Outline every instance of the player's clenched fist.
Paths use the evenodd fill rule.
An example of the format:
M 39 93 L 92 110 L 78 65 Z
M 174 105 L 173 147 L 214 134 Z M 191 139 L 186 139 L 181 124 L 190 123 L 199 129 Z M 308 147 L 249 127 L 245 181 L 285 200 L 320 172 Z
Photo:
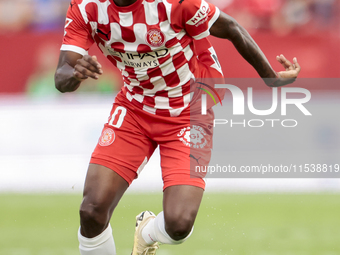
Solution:
M 77 64 L 75 65 L 73 75 L 76 79 L 80 81 L 84 80 L 88 78 L 98 79 L 101 74 L 103 73 L 102 68 L 102 67 L 98 61 L 96 56 L 92 56 L 86 55 L 82 58 L 77 60 Z

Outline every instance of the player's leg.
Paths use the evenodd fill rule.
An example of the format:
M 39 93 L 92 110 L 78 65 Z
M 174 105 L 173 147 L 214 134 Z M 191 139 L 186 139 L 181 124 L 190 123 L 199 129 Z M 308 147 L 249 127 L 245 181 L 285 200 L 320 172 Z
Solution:
M 84 199 L 82 203 L 80 211 L 81 221 L 81 227 L 79 233 L 80 250 L 82 255 L 115 255 L 112 233 L 109 223 L 112 213 L 127 188 L 143 169 L 157 146 L 157 144 L 149 138 L 141 128 L 139 115 L 129 105 L 125 105 L 117 95 L 116 101 L 112 109 L 109 121 L 104 127 L 102 134 L 91 158 L 91 162 L 86 179 L 84 194 Z
M 98 254 L 105 255 L 115 255 L 115 244 L 112 234 L 112 230 L 109 222 L 113 211 L 117 205 L 120 199 L 128 187 L 128 182 L 112 170 L 103 166 L 94 164 L 90 164 L 87 175 L 84 190 L 84 197 L 80 209 L 80 216 L 81 226 L 78 234 L 78 238 L 80 243 L 79 247 L 81 255 L 94 255 Z
M 87 174 L 83 194 L 83 200 L 80 208 L 81 230 L 81 234 L 87 238 L 91 238 L 96 236 L 103 232 L 107 227 L 112 213 L 117 204 L 129 185 L 127 181 L 120 176 L 115 172 L 108 168 L 100 165 L 90 164 Z
M 164 228 L 166 232 L 173 240 L 178 241 L 184 240 L 188 237 L 192 230 L 199 208 L 203 195 L 204 191 L 203 189 L 195 186 L 183 185 L 176 186 L 170 186 L 164 190 L 163 206 L 164 214 Z
M 211 123 L 213 119 L 213 112 L 208 109 L 208 115 L 203 119 L 199 116 L 195 121 L 195 125 L 190 124 L 189 118 L 176 118 L 176 124 L 169 120 L 162 120 L 162 128 L 159 128 L 160 132 L 158 137 L 155 139 L 160 145 L 162 173 L 164 184 L 163 211 L 156 216 L 150 216 L 147 223 L 140 232 L 143 240 L 147 245 L 152 245 L 155 241 L 166 244 L 179 244 L 184 242 L 191 234 L 204 191 L 205 185 L 202 174 L 195 172 L 195 166 L 200 165 L 207 165 L 210 161 L 212 142 L 212 134 Z
M 163 211 L 156 216 L 151 211 L 145 211 L 136 217 L 137 223 L 133 250 L 132 255 L 154 255 L 158 247 L 158 242 L 164 244 L 181 244 L 191 235 L 194 223 L 201 201 L 204 192 L 203 188 L 187 185 L 177 185 L 169 187 L 164 190 Z
M 208 165 L 211 157 L 212 140 L 213 132 L 211 125 L 213 118 L 213 111 L 209 108 L 207 116 L 196 116 L 190 115 L 189 126 L 187 120 L 183 117 L 182 128 L 172 128 L 176 135 L 176 137 L 169 130 L 170 141 L 165 143 L 160 147 L 162 160 L 162 174 L 164 183 L 163 212 L 164 221 L 161 216 L 157 216 L 158 228 L 161 229 L 164 235 L 168 235 L 172 240 L 168 240 L 168 244 L 183 242 L 190 236 L 199 208 L 203 195 L 205 187 L 205 183 L 203 179 L 204 175 L 195 172 L 196 166 L 204 165 Z M 177 137 L 177 139 L 170 138 Z
M 202 198 L 204 190 L 201 188 L 195 186 L 185 185 L 170 186 L 164 190 L 163 208 L 163 212 L 160 213 L 145 226 L 142 232 L 143 239 L 149 244 L 151 244 L 156 241 L 165 244 L 180 244 L 190 237 Z

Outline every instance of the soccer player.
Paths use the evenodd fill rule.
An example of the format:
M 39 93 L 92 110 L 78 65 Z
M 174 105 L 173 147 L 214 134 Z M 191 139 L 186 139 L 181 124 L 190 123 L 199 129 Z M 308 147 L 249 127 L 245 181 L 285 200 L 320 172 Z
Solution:
M 294 81 L 301 69 L 295 57 L 292 64 L 282 54 L 276 58 L 286 70 L 276 73 L 272 68 L 265 56 L 249 34 L 232 18 L 204 0 L 72 0 L 67 14 L 64 37 L 55 78 L 56 88 L 62 92 L 71 92 L 77 90 L 83 80 L 90 78 L 98 79 L 103 72 L 102 67 L 95 56 L 89 56 L 87 52 L 91 45 L 95 43 L 103 53 L 121 72 L 125 85 L 116 97 L 108 121 L 105 125 L 91 159 L 86 178 L 83 201 L 80 210 L 81 225 L 78 234 L 80 254 L 85 255 L 116 255 L 110 220 L 112 214 L 120 199 L 131 183 L 141 172 L 156 148 L 160 147 L 162 175 L 164 184 L 163 211 L 156 215 L 146 210 L 137 216 L 137 220 L 132 255 L 155 254 L 159 243 L 168 244 L 181 244 L 191 235 L 205 186 L 204 180 L 200 177 L 190 178 L 190 163 L 203 165 L 209 162 L 212 132 L 203 122 L 190 128 L 190 113 L 191 101 L 190 80 L 207 77 L 218 78 L 223 77 L 215 52 L 207 38 L 208 34 L 230 40 L 239 52 L 256 70 L 261 78 L 265 78 L 268 86 L 281 86 Z M 193 147 L 190 138 L 194 132 L 205 141 L 195 155 L 189 150 Z M 208 108 L 207 120 L 213 116 Z

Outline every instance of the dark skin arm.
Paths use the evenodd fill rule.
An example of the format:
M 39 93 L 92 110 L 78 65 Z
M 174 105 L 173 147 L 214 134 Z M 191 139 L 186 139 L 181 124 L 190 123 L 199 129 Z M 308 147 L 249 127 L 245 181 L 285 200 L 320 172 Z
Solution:
M 66 92 L 72 92 L 78 89 L 81 82 L 89 78 L 92 78 L 96 80 L 99 78 L 99 75 L 103 74 L 102 66 L 97 60 L 96 56 L 91 56 L 87 55 L 83 56 L 80 54 L 70 51 L 61 51 L 60 53 L 58 65 L 55 74 L 55 85 L 58 90 L 63 93 Z M 127 6 L 132 4 L 136 2 L 136 0 L 114 0 L 115 4 L 119 6 Z
M 300 65 L 298 63 L 296 57 L 293 64 L 284 57 L 283 55 L 277 56 L 277 61 L 282 64 L 286 71 L 276 72 L 273 70 L 268 60 L 259 47 L 246 30 L 234 19 L 225 13 L 221 12 L 220 16 L 213 25 L 210 30 L 211 35 L 216 37 L 230 40 L 243 58 L 253 66 L 261 78 L 263 78 L 266 84 L 271 87 L 279 87 L 294 82 L 298 75 L 301 69 Z
M 103 72 L 102 67 L 97 60 L 96 56 L 92 56 L 87 55 L 83 56 L 77 53 L 69 51 L 61 51 L 60 54 L 58 65 L 55 75 L 55 85 L 58 90 L 63 93 L 66 92 L 72 92 L 76 90 L 80 85 L 80 83 L 88 78 L 98 79 Z

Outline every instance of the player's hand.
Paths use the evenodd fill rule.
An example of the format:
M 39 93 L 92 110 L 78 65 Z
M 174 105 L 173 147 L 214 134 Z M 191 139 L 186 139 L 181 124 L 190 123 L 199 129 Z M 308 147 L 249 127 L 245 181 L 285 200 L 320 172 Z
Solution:
M 97 80 L 99 77 L 99 75 L 103 74 L 102 67 L 98 61 L 96 56 L 92 56 L 86 55 L 82 58 L 77 60 L 77 64 L 75 65 L 73 75 L 77 80 L 82 81 L 90 77 Z
M 294 82 L 298 76 L 298 75 L 301 70 L 301 68 L 296 58 L 293 59 L 293 63 L 286 59 L 284 55 L 280 54 L 282 55 L 276 57 L 277 61 L 282 64 L 282 65 L 285 69 L 285 71 L 278 72 L 277 75 L 277 80 L 273 83 L 273 87 L 277 87 L 286 85 Z
M 276 57 L 277 61 L 282 64 L 286 71 L 284 71 L 278 72 L 278 74 L 279 78 L 288 79 L 297 78 L 298 75 L 301 70 L 301 68 L 298 62 L 297 63 L 297 58 L 294 58 L 292 63 L 284 57 L 285 56 L 281 54 L 281 55 Z

